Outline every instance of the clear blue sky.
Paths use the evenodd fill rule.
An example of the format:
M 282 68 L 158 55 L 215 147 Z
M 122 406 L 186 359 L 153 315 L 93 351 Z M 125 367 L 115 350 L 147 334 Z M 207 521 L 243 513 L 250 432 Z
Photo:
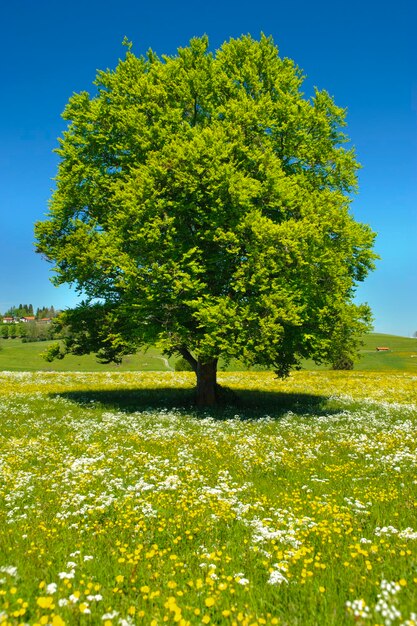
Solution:
M 399 0 L 395 2 L 352 0 L 345 2 L 300 0 L 296 2 L 276 0 L 212 0 L 202 3 L 192 1 L 150 3 L 139 0 L 74 0 L 70 3 L 53 0 L 15 0 L 1 4 L 1 78 L 0 119 L 2 148 L 0 155 L 0 313 L 15 303 L 32 303 L 35 307 L 53 304 L 57 309 L 72 306 L 76 301 L 75 294 L 65 287 L 54 288 L 49 281 L 51 267 L 33 251 L 33 223 L 45 215 L 58 160 L 52 152 L 65 125 L 60 115 L 70 95 L 81 90 L 91 91 L 97 69 L 113 68 L 125 51 L 121 44 L 125 34 L 133 43 L 133 50 L 138 56 L 151 47 L 159 54 L 174 53 L 178 46 L 186 45 L 191 37 L 207 33 L 213 50 L 227 39 L 249 33 L 256 37 L 262 32 L 273 37 L 282 55 L 294 59 L 307 75 L 304 91 L 308 97 L 314 85 L 331 93 L 337 104 L 348 109 L 348 132 L 363 168 L 360 173 L 360 191 L 352 206 L 356 219 L 370 224 L 378 234 L 376 250 L 382 257 L 375 272 L 358 288 L 358 301 L 367 301 L 374 311 L 376 331 L 407 335 L 417 330 L 417 6 L 414 0 Z

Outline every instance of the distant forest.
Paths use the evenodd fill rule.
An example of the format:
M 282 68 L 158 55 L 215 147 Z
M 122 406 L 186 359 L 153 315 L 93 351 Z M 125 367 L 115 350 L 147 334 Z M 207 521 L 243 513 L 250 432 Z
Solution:
M 55 317 L 60 311 L 56 311 L 53 305 L 49 307 L 38 307 L 35 312 L 32 304 L 19 304 L 19 306 L 12 306 L 0 316 L 3 317 L 14 317 L 12 318 L 34 317 L 38 320 L 46 318 L 51 318 Z

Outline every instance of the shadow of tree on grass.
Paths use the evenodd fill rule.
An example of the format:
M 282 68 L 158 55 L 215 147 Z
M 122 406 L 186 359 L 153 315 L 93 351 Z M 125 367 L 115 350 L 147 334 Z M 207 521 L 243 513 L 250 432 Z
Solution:
M 337 412 L 335 408 L 326 406 L 328 398 L 324 396 L 287 392 L 255 390 L 232 390 L 222 387 L 222 399 L 219 405 L 199 410 L 195 405 L 195 389 L 187 388 L 159 387 L 161 388 L 125 388 L 117 390 L 90 390 L 68 391 L 52 395 L 65 398 L 80 405 L 128 413 L 140 411 L 169 410 L 175 409 L 185 415 L 191 415 L 202 418 L 210 416 L 218 420 L 225 420 L 237 417 L 244 419 L 259 419 L 269 416 L 277 420 L 289 412 L 301 415 L 330 415 Z

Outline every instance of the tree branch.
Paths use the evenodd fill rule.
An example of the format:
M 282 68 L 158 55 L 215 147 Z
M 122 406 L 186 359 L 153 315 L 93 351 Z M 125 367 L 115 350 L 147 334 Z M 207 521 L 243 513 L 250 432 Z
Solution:
M 182 346 L 176 348 L 176 350 L 190 365 L 195 374 L 197 371 L 197 361 L 189 351 L 186 347 Z

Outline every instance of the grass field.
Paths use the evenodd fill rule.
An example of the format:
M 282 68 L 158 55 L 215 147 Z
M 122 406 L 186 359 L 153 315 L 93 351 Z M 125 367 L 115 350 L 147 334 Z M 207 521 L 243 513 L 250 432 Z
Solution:
M 195 412 L 190 405 L 193 376 L 187 373 L 159 372 L 102 372 L 80 373 L 0 372 L 0 604 L 0 624 L 86 625 L 181 624 L 334 626 L 374 624 L 412 626 L 417 623 L 417 419 L 416 376 L 406 372 L 319 372 L 297 372 L 282 382 L 269 373 L 238 372 L 220 374 L 220 383 L 236 392 L 236 404 L 217 411 Z
M 0 371 L 88 371 L 93 372 L 116 371 L 169 371 L 173 366 L 176 359 L 167 360 L 162 354 L 152 347 L 146 352 L 141 352 L 136 355 L 125 357 L 122 365 L 110 364 L 99 364 L 93 354 L 80 356 L 68 355 L 62 360 L 58 360 L 48 363 L 41 355 L 54 341 L 23 343 L 19 339 L 0 340 Z
M 46 362 L 40 355 L 52 342 L 27 343 L 23 344 L 20 339 L 9 340 L 0 340 L 0 371 L 115 371 L 172 371 L 176 361 L 175 357 L 168 360 L 154 348 L 124 358 L 123 362 L 120 366 L 112 364 L 104 365 L 97 363 L 94 355 L 77 356 L 69 355 L 61 361 L 57 360 L 51 363 Z M 355 365 L 355 371 L 407 371 L 417 373 L 417 339 L 408 338 L 379 334 L 370 334 L 365 337 L 365 343 L 361 353 L 361 359 Z M 246 369 L 241 363 L 234 361 L 227 367 L 227 371 L 241 371 Z M 306 370 L 320 370 L 329 368 L 318 366 L 311 362 L 306 361 L 303 365 Z M 386 346 L 390 347 L 390 352 L 376 352 L 376 346 Z

